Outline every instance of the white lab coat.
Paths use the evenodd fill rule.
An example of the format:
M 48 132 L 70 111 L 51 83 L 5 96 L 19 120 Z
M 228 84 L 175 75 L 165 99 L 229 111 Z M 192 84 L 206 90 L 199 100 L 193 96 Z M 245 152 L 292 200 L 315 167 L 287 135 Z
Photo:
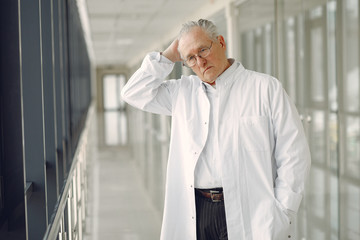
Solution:
M 302 125 L 295 107 L 283 89 L 279 81 L 270 76 L 246 70 L 239 62 L 235 62 L 237 70 L 229 76 L 220 76 L 216 83 L 216 87 L 220 94 L 219 111 L 219 147 L 219 155 L 217 159 L 221 160 L 225 207 L 228 235 L 228 240 L 275 240 L 296 239 L 293 220 L 299 207 L 304 189 L 304 182 L 310 167 L 310 154 Z M 163 81 L 172 71 L 174 64 L 158 53 L 151 53 L 145 57 L 141 66 L 130 79 L 122 91 L 122 98 L 131 105 L 146 111 L 172 116 L 172 123 L 167 175 L 165 201 L 161 239 L 166 240 L 196 240 L 196 216 L 194 190 L 194 171 L 197 160 L 207 140 L 210 105 L 202 81 L 196 76 L 183 76 L 178 80 Z

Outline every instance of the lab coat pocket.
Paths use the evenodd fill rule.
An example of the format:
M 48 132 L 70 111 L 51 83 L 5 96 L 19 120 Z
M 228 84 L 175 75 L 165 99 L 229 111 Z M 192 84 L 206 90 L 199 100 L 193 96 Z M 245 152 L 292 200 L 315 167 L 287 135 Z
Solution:
M 268 118 L 265 116 L 256 116 L 252 117 L 246 117 L 240 118 L 240 133 L 239 131 L 240 136 L 241 144 L 244 149 L 248 151 L 268 151 L 270 148 L 269 133 Z

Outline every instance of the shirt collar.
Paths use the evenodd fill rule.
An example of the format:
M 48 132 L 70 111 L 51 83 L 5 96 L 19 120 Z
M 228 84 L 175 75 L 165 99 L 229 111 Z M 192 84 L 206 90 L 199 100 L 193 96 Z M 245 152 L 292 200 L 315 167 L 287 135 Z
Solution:
M 231 64 L 229 68 L 226 69 L 216 80 L 216 86 L 225 85 L 225 86 L 232 82 L 236 78 L 232 78 L 230 77 L 239 67 L 243 69 L 244 69 L 240 62 L 236 62 L 234 59 L 230 58 L 228 60 L 230 64 Z M 213 88 L 212 86 L 206 83 L 202 82 L 203 87 L 204 89 L 208 89 Z

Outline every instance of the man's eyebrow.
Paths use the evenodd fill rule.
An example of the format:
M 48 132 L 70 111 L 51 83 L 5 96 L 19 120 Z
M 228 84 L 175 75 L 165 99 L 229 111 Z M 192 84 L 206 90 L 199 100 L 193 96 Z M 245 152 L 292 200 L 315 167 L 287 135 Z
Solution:
M 188 54 L 185 56 L 185 60 L 187 60 L 189 57 L 195 55 L 193 54 Z

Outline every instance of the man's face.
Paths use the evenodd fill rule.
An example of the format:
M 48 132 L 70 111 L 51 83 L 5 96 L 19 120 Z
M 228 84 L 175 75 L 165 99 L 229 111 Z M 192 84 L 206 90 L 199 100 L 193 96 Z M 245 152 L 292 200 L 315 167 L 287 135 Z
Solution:
M 182 36 L 179 41 L 179 45 L 178 49 L 183 59 L 188 59 L 188 57 L 198 54 L 201 49 L 210 47 L 211 44 L 210 54 L 207 57 L 203 58 L 196 56 L 196 64 L 191 68 L 201 80 L 210 84 L 214 84 L 217 77 L 227 69 L 230 65 L 227 59 L 226 54 L 226 45 L 223 37 L 219 35 L 216 41 L 214 41 L 208 37 L 206 33 L 199 27 L 196 27 L 188 33 Z

